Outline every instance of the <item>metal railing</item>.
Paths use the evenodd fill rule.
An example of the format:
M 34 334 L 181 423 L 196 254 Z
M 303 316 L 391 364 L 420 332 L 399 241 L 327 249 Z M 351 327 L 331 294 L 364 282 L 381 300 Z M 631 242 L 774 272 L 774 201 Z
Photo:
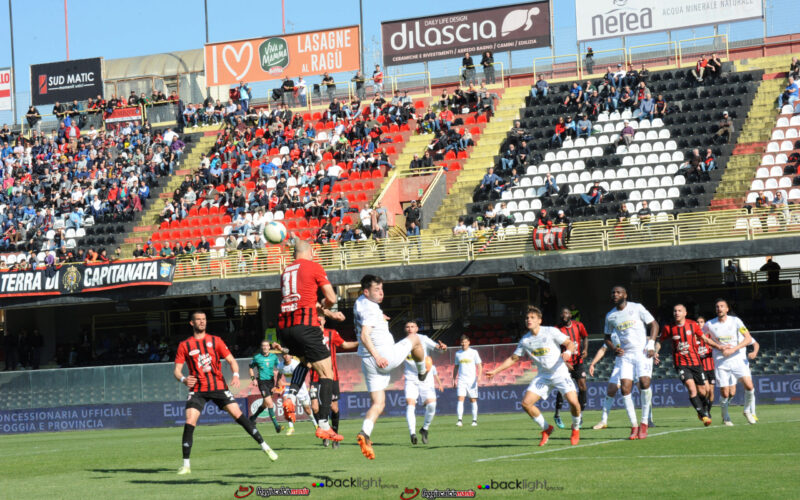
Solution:
M 662 42 L 633 46 L 628 49 L 628 64 L 635 65 L 642 63 L 646 63 L 649 65 L 656 65 L 667 66 L 676 65 L 680 66 L 680 61 L 678 45 L 677 41 Z M 638 54 L 638 58 L 634 60 L 634 50 L 638 51 L 641 49 L 651 49 L 646 52 Z M 654 50 L 655 47 L 666 47 L 666 50 Z
M 593 57 L 594 60 L 593 69 L 601 68 L 601 74 L 605 74 L 602 68 L 606 66 L 610 66 L 614 67 L 614 63 L 620 63 L 627 68 L 628 58 L 628 54 L 624 48 L 617 48 L 613 49 L 609 49 L 593 51 L 594 56 Z M 595 70 L 591 73 L 585 74 L 585 58 L 579 58 L 579 77 L 582 79 L 587 77 L 592 74 L 598 74 Z M 615 59 L 612 57 L 603 56 L 602 54 L 621 54 L 621 59 Z
M 533 71 L 532 70 L 533 81 L 535 82 L 539 74 L 550 74 L 549 79 L 558 78 L 557 74 L 564 74 L 561 76 L 578 75 L 580 66 L 580 54 L 565 54 L 561 55 L 553 55 L 534 58 L 532 63 Z M 549 59 L 551 63 L 549 67 L 539 64 L 539 69 L 537 72 L 537 61 L 544 61 Z M 569 63 L 557 63 L 556 59 L 570 58 Z M 572 71 L 570 66 L 574 61 L 574 71 Z
M 408 90 L 410 95 L 421 96 L 431 96 L 431 81 L 429 72 L 424 71 L 422 72 L 388 75 L 385 77 L 389 82 L 392 95 L 395 91 L 402 90 Z
M 729 42 L 727 34 L 720 34 L 710 36 L 687 39 L 678 41 L 678 49 L 679 67 L 683 67 L 687 64 L 684 61 L 684 55 L 693 55 L 693 56 L 718 52 L 724 50 L 724 61 L 729 59 Z M 702 40 L 712 40 L 710 46 L 703 45 L 698 47 L 697 42 Z M 694 43 L 691 47 L 685 46 L 690 42 Z M 716 40 L 720 40 L 721 43 L 718 45 Z
M 491 64 L 495 71 L 494 76 L 495 82 L 491 84 L 485 81 L 487 80 L 485 69 L 481 66 L 476 65 L 474 69 L 475 73 L 474 77 L 478 85 L 485 83 L 488 88 L 504 88 L 506 85 L 504 77 L 504 64 L 501 62 L 495 62 Z M 466 67 L 461 65 L 460 81 L 466 83 L 465 73 Z M 499 66 L 499 70 L 500 79 L 497 78 L 497 68 Z M 479 78 L 483 74 L 483 79 Z
M 614 219 L 605 221 L 597 220 L 574 223 L 565 250 L 534 250 L 531 234 L 532 226 L 524 225 L 477 233 L 472 237 L 424 234 L 419 237 L 386 239 L 315 246 L 315 256 L 327 270 L 336 270 L 461 261 L 542 255 L 555 252 L 576 253 L 607 251 L 629 248 L 664 247 L 794 236 L 800 236 L 800 207 L 789 209 L 787 218 L 783 210 L 757 209 L 751 213 L 744 209 L 682 214 L 676 218 L 664 213 L 660 221 L 654 216 L 650 221 L 618 222 Z M 177 257 L 175 282 L 274 274 L 278 274 L 291 259 L 288 249 L 272 246 L 264 250 L 231 253 L 223 257 Z
M 62 119 L 53 114 L 40 114 L 40 120 L 31 127 L 26 119 L 22 120 L 20 132 L 23 137 L 30 137 L 32 131 L 35 130 L 44 134 L 48 134 L 59 130 Z M 76 120 L 81 133 L 85 134 L 93 125 L 98 131 L 104 129 L 103 114 L 103 110 L 86 110 L 79 112 L 78 116 L 72 118 Z

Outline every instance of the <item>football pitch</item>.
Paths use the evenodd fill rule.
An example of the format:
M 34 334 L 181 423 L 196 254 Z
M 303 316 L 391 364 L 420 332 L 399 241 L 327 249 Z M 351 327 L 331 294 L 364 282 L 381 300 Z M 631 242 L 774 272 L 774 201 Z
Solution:
M 270 423 L 259 423 L 259 428 L 280 459 L 273 464 L 236 423 L 198 427 L 194 435 L 191 475 L 179 477 L 181 428 L 92 431 L 14 435 L 0 437 L 0 499 L 37 498 L 80 499 L 216 499 L 263 498 L 268 488 L 308 488 L 309 497 L 324 499 L 397 499 L 424 498 L 423 490 L 474 490 L 476 498 L 496 499 L 547 496 L 553 498 L 796 498 L 800 481 L 800 406 L 758 406 L 759 424 L 747 425 L 738 406 L 730 408 L 735 427 L 720 426 L 719 407 L 713 409 L 714 425 L 705 429 L 689 408 L 655 410 L 656 426 L 645 441 L 626 441 L 630 431 L 623 409 L 612 410 L 608 429 L 596 431 L 590 427 L 599 420 L 599 412 L 586 412 L 580 445 L 569 446 L 569 429 L 556 429 L 546 447 L 537 447 L 541 431 L 525 414 L 480 414 L 478 427 L 456 427 L 454 416 L 437 416 L 431 428 L 429 445 L 411 445 L 405 419 L 381 419 L 373 432 L 376 460 L 366 461 L 354 440 L 361 420 L 344 420 L 339 431 L 346 437 L 338 451 L 322 447 L 309 422 L 298 422 L 295 436 L 276 435 Z

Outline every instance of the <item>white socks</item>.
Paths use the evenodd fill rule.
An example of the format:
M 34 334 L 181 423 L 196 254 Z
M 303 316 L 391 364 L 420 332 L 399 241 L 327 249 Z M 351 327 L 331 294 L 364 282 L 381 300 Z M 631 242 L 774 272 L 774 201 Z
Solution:
M 322 425 L 322 420 L 318 423 L 313 414 L 313 412 L 308 412 L 308 415 L 315 428 Z M 324 429 L 329 427 L 326 419 L 324 422 L 326 427 L 323 427 Z
M 262 442 L 261 445 L 262 450 L 267 451 L 271 450 L 271 449 L 266 442 Z
M 415 434 L 416 425 L 415 406 L 409 404 L 406 409 L 406 416 L 409 432 L 412 436 Z
M 374 422 L 368 419 L 365 419 L 362 424 L 362 430 L 367 436 L 371 436 L 374 426 Z
M 423 375 L 427 372 L 427 368 L 424 360 L 422 361 L 415 361 L 415 364 L 419 374 Z
M 477 421 L 478 411 L 478 405 L 477 401 L 473 402 L 472 403 L 472 415 L 473 421 Z
M 572 429 L 580 429 L 580 428 L 582 421 L 582 415 L 574 416 L 573 414 L 572 419 Z
M 601 421 L 606 424 L 608 420 L 608 415 L 614 404 L 614 397 L 606 396 L 606 397 L 603 403 L 602 414 Z
M 730 398 L 724 397 L 722 397 L 720 401 L 721 414 L 722 414 L 723 421 L 730 421 L 729 410 L 729 406 Z
M 549 426 L 543 414 L 540 413 L 540 415 L 532 419 L 540 426 L 542 430 L 546 430 Z
M 428 430 L 430 426 L 435 415 L 436 409 L 436 402 L 433 402 L 426 405 L 425 410 L 425 414 L 423 428 L 426 430 Z
M 650 412 L 652 405 L 652 389 L 648 388 L 641 391 L 641 399 L 642 411 L 641 422 L 647 425 L 649 421 L 650 417 Z
M 464 408 L 464 401 L 460 399 L 457 403 L 457 416 L 458 420 L 462 420 Z
M 634 403 L 632 399 L 632 395 L 628 394 L 623 396 L 623 402 L 631 424 L 631 427 L 638 427 L 637 421 Z
M 289 428 L 292 429 L 294 428 L 294 423 L 291 421 L 287 421 Z
M 744 402 L 744 412 L 753 415 L 755 414 L 756 405 L 755 398 L 755 393 L 753 389 L 749 391 L 745 391 Z
M 190 468 L 190 459 L 183 459 L 183 466 L 187 468 Z

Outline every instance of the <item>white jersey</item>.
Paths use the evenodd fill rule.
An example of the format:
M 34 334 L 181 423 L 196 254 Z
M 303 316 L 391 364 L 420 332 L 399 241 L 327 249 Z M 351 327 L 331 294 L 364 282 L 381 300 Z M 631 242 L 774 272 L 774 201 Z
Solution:
M 538 334 L 534 335 L 529 331 L 520 340 L 514 353 L 515 356 L 522 357 L 527 354 L 537 366 L 539 374 L 550 376 L 558 374 L 564 374 L 568 375 L 568 369 L 566 364 L 561 356 L 561 345 L 570 338 L 555 327 L 541 326 Z
M 394 345 L 394 339 L 389 329 L 388 323 L 379 305 L 372 301 L 362 294 L 356 301 L 353 308 L 354 312 L 354 322 L 356 331 L 357 339 L 359 343 L 358 351 L 358 355 L 362 357 L 370 357 L 371 355 L 362 342 L 361 337 L 362 328 L 365 326 L 370 326 L 370 338 L 375 349 L 379 351 Z
M 628 302 L 623 310 L 618 310 L 616 307 L 606 314 L 604 332 L 607 336 L 616 333 L 619 338 L 620 347 L 625 351 L 625 356 L 638 356 L 644 353 L 647 338 L 646 325 L 654 321 L 653 316 L 640 303 Z
M 733 347 L 739 344 L 744 338 L 744 333 L 749 331 L 738 317 L 729 315 L 723 323 L 718 318 L 714 318 L 706 322 L 703 328 L 703 332 L 707 334 L 715 341 L 720 344 Z M 733 363 L 746 360 L 746 348 L 742 348 L 727 358 L 723 356 L 722 352 L 714 347 L 713 356 L 716 364 Z
M 295 370 L 300 364 L 299 360 L 293 357 L 290 363 L 286 364 L 282 356 L 278 364 L 278 369 L 279 373 L 283 374 L 286 380 L 290 380 Z M 305 381 L 302 385 L 305 386 Z
M 409 353 L 404 363 L 404 374 L 407 380 L 410 378 L 417 379 L 418 375 L 418 371 L 413 357 Z M 426 358 L 428 358 L 431 352 L 438 347 L 438 344 L 431 339 L 427 335 L 418 334 L 418 337 L 425 351 Z
M 480 356 L 476 350 L 469 348 L 466 350 L 461 350 L 456 352 L 455 361 L 458 367 L 458 374 L 457 381 L 461 384 L 471 384 L 477 379 L 477 365 L 482 363 Z

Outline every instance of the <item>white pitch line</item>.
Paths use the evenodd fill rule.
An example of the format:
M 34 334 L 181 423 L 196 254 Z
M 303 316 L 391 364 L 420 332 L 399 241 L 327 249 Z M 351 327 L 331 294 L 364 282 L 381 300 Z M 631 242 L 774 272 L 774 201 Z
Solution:
M 507 455 L 495 457 L 486 458 L 475 460 L 475 462 L 489 462 L 498 460 L 513 459 L 535 455 L 565 451 L 611 443 L 629 441 L 627 438 L 618 438 L 566 447 L 548 449 L 511 455 Z M 647 439 L 670 434 L 704 430 L 709 429 L 705 427 L 694 427 L 692 428 L 676 429 L 668 431 L 649 434 Z M 766 422 L 758 425 L 777 424 L 800 422 L 800 419 Z M 719 426 L 714 428 L 719 429 L 724 427 Z
M 771 457 L 780 456 L 795 456 L 800 455 L 800 453 L 777 453 L 755 454 L 749 453 L 747 454 L 716 454 L 700 455 L 692 454 L 691 458 L 720 457 L 746 457 L 767 456 Z M 651 455 L 629 456 L 608 456 L 604 455 L 602 459 L 648 459 L 652 458 L 659 459 L 686 458 L 687 455 Z M 560 460 L 564 461 L 581 460 L 597 460 L 598 457 L 579 456 L 581 457 L 552 457 L 547 460 Z M 510 459 L 507 461 L 526 461 L 522 459 Z

